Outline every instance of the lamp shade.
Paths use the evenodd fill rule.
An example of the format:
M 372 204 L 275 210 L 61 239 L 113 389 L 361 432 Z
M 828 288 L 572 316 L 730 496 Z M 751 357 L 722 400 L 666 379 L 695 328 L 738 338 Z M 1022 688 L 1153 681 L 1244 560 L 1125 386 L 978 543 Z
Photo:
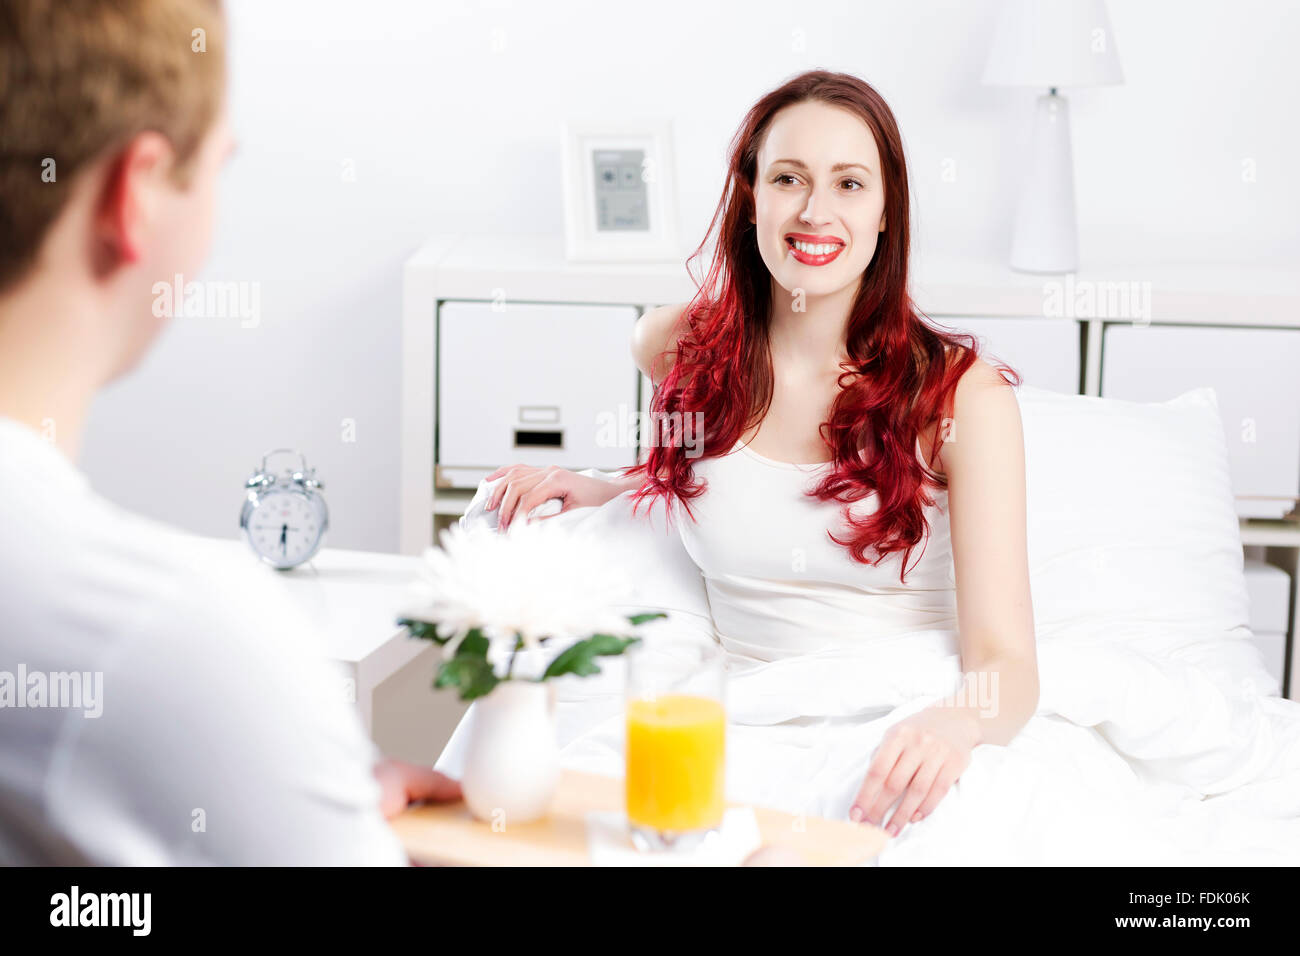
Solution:
M 1118 84 L 1123 82 L 1123 76 L 1104 0 L 1002 0 L 1002 7 L 982 80 L 983 84 L 1043 87 L 1061 87 Z

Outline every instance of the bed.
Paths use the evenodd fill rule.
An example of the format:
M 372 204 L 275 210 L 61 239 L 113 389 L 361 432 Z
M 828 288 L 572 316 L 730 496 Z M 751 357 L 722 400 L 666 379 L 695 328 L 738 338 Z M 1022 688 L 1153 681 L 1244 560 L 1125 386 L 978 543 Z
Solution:
M 1025 431 L 1029 553 L 1041 686 L 1038 712 L 1008 746 L 978 745 L 966 771 L 928 818 L 905 828 L 876 859 L 875 865 L 1294 865 L 1300 862 L 1300 703 L 1283 699 L 1250 634 L 1240 531 L 1232 497 L 1224 430 L 1212 388 L 1196 389 L 1167 402 L 1147 404 L 1063 394 L 1023 385 L 1016 390 Z M 886 728 L 957 689 L 960 674 L 956 631 L 935 630 L 767 663 L 738 658 L 728 662 L 728 797 L 790 811 L 843 819 Z M 628 570 L 637 590 L 626 611 L 663 610 L 669 617 L 644 626 L 647 641 L 661 653 L 713 637 L 703 583 L 662 510 L 632 517 L 629 491 L 598 508 L 577 509 L 552 519 L 589 529 Z M 622 774 L 622 670 L 614 658 L 597 677 L 557 682 L 563 766 L 615 776 Z M 458 775 L 471 709 L 436 763 L 439 770 Z M 482 508 L 494 484 L 484 482 L 462 521 L 469 525 L 496 520 Z

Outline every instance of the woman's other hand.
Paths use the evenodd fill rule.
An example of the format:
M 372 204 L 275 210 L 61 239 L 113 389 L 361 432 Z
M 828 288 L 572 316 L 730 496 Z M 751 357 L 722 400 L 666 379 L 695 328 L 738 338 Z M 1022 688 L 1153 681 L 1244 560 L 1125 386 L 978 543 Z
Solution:
M 517 464 L 500 467 L 487 476 L 486 481 L 505 476 L 494 490 L 486 506 L 487 512 L 498 508 L 498 531 L 505 531 L 517 514 L 524 516 L 525 520 L 532 509 L 553 498 L 561 498 L 561 513 L 580 507 L 602 505 L 626 489 L 628 484 L 584 476 L 555 466 L 539 467 Z M 543 520 L 554 515 L 538 516 L 533 520 Z
M 969 765 L 972 751 L 979 742 L 979 731 L 968 711 L 956 707 L 931 706 L 898 722 L 887 730 L 870 765 L 862 786 L 849 812 L 850 819 L 881 826 L 887 809 L 898 799 L 900 803 L 891 817 L 887 832 L 896 837 L 908 823 L 918 822 L 930 813 Z

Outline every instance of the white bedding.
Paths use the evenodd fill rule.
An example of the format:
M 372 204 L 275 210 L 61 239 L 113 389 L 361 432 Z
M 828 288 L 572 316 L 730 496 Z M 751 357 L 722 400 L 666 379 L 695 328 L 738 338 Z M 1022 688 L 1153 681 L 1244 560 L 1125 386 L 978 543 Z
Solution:
M 1280 698 L 1245 625 L 1239 546 L 1224 529 L 1237 530 L 1218 447 L 1205 412 L 1214 410 L 1212 395 L 1149 406 L 1081 400 L 1021 389 L 1031 493 L 1031 549 L 1041 689 L 1039 711 L 1008 746 L 980 745 L 970 765 L 928 819 L 907 826 L 876 860 L 878 865 L 978 864 L 1147 865 L 1300 864 L 1300 704 Z M 890 640 L 767 663 L 732 657 L 727 681 L 729 797 L 800 813 L 844 819 L 882 735 L 891 724 L 956 690 L 960 674 L 956 631 L 919 631 Z M 1161 481 L 1159 498 L 1145 501 L 1152 547 L 1161 551 L 1175 542 L 1189 564 L 1150 571 L 1156 598 L 1170 609 L 1139 607 L 1146 583 L 1111 578 L 1090 598 L 1083 572 L 1132 574 L 1130 561 L 1146 561 L 1136 534 L 1098 558 L 1091 540 L 1035 531 L 1053 496 L 1071 493 L 1065 478 L 1054 476 L 1048 425 L 1082 409 L 1139 421 L 1131 428 L 1107 419 L 1095 434 L 1108 450 L 1186 427 L 1191 431 L 1172 447 L 1189 477 Z M 623 495 L 600 508 L 578 510 L 551 520 L 599 525 L 616 553 L 636 569 L 648 606 L 666 608 L 671 618 L 644 626 L 648 642 L 665 654 L 679 642 L 712 640 L 706 609 L 665 525 L 632 520 Z M 622 774 L 622 663 L 615 659 L 596 677 L 559 682 L 563 766 L 613 775 Z M 440 770 L 460 772 L 464 723 L 437 762 Z M 1087 455 L 1087 423 L 1075 422 L 1062 442 Z M 1142 467 L 1170 476 L 1170 466 L 1157 455 L 1128 478 L 1142 482 Z M 1199 494 L 1197 518 L 1188 521 L 1186 510 Z M 1112 501 L 1096 502 L 1114 520 Z M 1095 523 L 1081 519 L 1072 534 Z M 466 520 L 483 520 L 473 507 Z
M 982 745 L 973 750 L 971 764 L 929 818 L 907 827 L 880 855 L 878 865 L 961 864 L 1138 865 L 1300 864 L 1300 704 L 1253 692 L 1260 673 L 1247 644 L 1157 660 L 1135 648 L 1059 638 L 1039 648 L 1041 687 L 1039 711 L 1008 746 Z M 729 797 L 798 813 L 844 819 L 885 729 L 957 688 L 959 669 L 955 631 L 927 631 L 848 652 L 825 653 L 760 664 L 732 658 L 727 680 Z M 569 768 L 617 776 L 623 772 L 622 664 L 615 659 L 596 678 L 562 680 L 559 709 L 563 764 Z M 647 635 L 668 653 L 676 641 L 711 640 L 705 629 L 664 624 Z M 439 761 L 440 770 L 459 772 L 460 730 Z

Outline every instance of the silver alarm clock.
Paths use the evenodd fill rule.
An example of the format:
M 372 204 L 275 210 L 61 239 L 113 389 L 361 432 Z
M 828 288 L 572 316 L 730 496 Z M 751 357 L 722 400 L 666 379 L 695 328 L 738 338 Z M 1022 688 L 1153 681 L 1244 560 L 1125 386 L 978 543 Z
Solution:
M 281 570 L 295 567 L 311 559 L 321 547 L 328 524 L 328 510 L 320 491 L 323 487 L 301 453 L 291 449 L 277 449 L 264 455 L 260 466 L 245 483 L 246 495 L 240 517 L 240 526 L 254 552 L 264 561 Z M 274 456 L 283 454 L 296 455 L 299 461 L 299 469 L 276 472 L 268 469 L 267 462 Z

